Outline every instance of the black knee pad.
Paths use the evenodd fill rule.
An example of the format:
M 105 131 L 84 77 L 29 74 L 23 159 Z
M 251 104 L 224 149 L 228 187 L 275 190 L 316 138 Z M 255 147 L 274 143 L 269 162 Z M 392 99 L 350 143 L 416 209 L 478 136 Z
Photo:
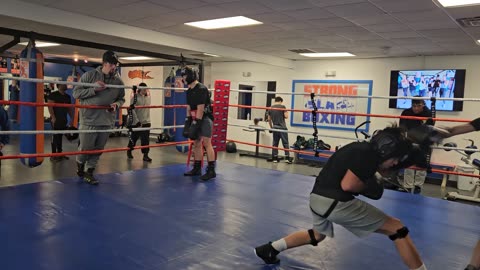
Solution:
M 315 235 L 313 229 L 309 229 L 308 231 L 309 237 L 310 235 L 311 240 L 310 244 L 314 246 L 317 246 L 319 242 L 315 237 Z
M 395 241 L 397 239 L 405 238 L 408 235 L 409 231 L 407 227 L 402 227 L 401 229 L 397 230 L 397 232 L 395 234 L 391 235 L 389 235 L 390 240 Z

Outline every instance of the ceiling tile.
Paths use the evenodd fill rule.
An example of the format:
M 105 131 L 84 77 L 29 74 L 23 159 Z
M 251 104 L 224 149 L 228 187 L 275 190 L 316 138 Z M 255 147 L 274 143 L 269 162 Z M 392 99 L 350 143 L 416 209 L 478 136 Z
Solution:
M 421 35 L 414 31 L 401 31 L 397 32 L 389 32 L 379 33 L 379 35 L 387 39 L 412 38 L 420 38 L 421 36 Z
M 322 8 L 314 7 L 316 8 L 310 8 L 306 9 L 289 11 L 288 14 L 291 17 L 295 18 L 299 20 L 311 20 L 329 18 L 335 17 L 337 16 L 333 14 Z
M 329 28 L 338 27 L 351 27 L 355 26 L 355 25 L 347 20 L 337 17 L 325 19 L 311 20 L 307 21 L 314 26 L 327 29 Z
M 297 21 L 299 22 L 281 23 L 272 23 L 272 25 L 273 25 L 284 30 L 292 30 L 307 29 L 311 29 L 312 27 L 312 25 L 308 23 Z
M 33 3 L 31 4 L 47 5 L 47 6 L 56 2 L 58 1 L 55 0 L 22 0 L 22 2 Z
M 316 7 L 309 2 L 311 1 L 305 0 L 294 0 L 296 1 L 288 0 L 258 0 L 256 1 L 276 11 L 300 10 L 309 8 L 313 8 Z
M 153 16 L 145 18 L 140 19 L 135 21 L 127 22 L 126 24 L 146 29 L 155 29 L 157 30 L 162 28 L 171 27 L 176 25 L 185 23 L 185 17 L 180 15 L 184 12 L 178 11 L 170 13 L 166 14 L 163 14 L 161 20 L 158 19 L 158 16 Z M 193 20 L 194 18 L 189 17 Z M 192 27 L 190 28 L 197 29 Z
M 425 38 L 420 38 L 422 37 L 417 38 L 411 37 L 413 38 L 393 38 L 390 40 L 398 45 L 419 46 L 425 46 L 425 44 L 431 44 L 433 43 L 429 40 Z
M 345 5 L 349 4 L 362 3 L 366 2 L 366 0 L 310 0 L 311 3 L 319 7 L 323 7 L 336 6 Z
M 96 10 L 91 12 L 91 16 L 113 21 L 120 22 L 126 22 L 135 21 L 146 17 L 155 16 L 158 18 L 159 15 L 172 12 L 175 10 L 145 1 L 141 1 L 136 3 L 119 6 L 115 6 L 111 8 L 109 12 L 105 12 L 105 10 Z
M 200 20 L 206 20 L 215 19 L 233 16 L 238 16 L 239 14 L 237 12 L 233 11 L 225 10 L 217 6 L 212 5 L 208 6 L 204 6 L 189 10 L 185 10 L 183 11 L 185 15 L 181 16 L 187 19 L 190 15 L 195 17 L 196 18 L 200 18 Z M 193 20 L 188 21 L 191 22 L 197 20 L 197 19 Z
M 418 11 L 439 9 L 432 1 L 410 0 L 395 1 L 387 0 L 369 0 L 374 4 L 386 11 L 390 13 L 401 12 L 408 12 L 412 11 L 412 7 L 414 7 L 413 10 Z
M 400 23 L 397 19 L 392 16 L 388 14 L 376 15 L 375 16 L 367 15 L 361 14 L 363 15 L 350 16 L 345 18 L 355 24 L 364 26 L 366 25 L 370 25 L 387 24 Z
M 251 18 L 260 21 L 264 23 L 286 22 L 290 22 L 295 20 L 295 19 L 284 14 L 279 12 L 271 12 L 267 13 L 257 14 L 249 16 Z
M 434 9 L 436 10 L 422 11 L 412 11 L 402 12 L 392 13 L 393 17 L 394 16 L 401 21 L 406 22 L 412 22 L 435 21 L 439 21 L 452 20 L 440 9 Z
M 219 4 L 217 7 L 225 10 L 229 13 L 234 13 L 238 15 L 245 15 L 243 16 L 254 14 L 259 14 L 269 12 L 271 11 L 271 9 L 259 3 L 252 1 L 240 1 L 236 2 L 232 2 L 223 4 Z
M 454 21 L 450 20 L 444 20 L 440 21 L 436 20 L 437 21 L 420 21 L 409 23 L 408 24 L 412 29 L 417 30 L 429 30 L 450 28 L 454 29 L 459 27 L 458 26 Z
M 374 16 L 384 14 L 384 12 L 375 6 L 370 3 L 358 3 L 356 4 L 343 5 L 339 6 L 327 7 L 326 10 L 340 17 L 354 17 L 360 15 L 358 14 Z
M 411 30 L 409 27 L 403 24 L 398 23 L 394 23 L 392 24 L 383 24 L 371 25 L 363 26 L 367 29 L 374 32 L 379 33 L 392 32 L 407 31 Z
M 204 1 L 194 0 L 182 0 L 180 6 L 178 0 L 148 0 L 148 2 L 167 7 L 173 9 L 182 11 L 186 9 L 196 8 L 202 6 L 209 5 L 209 3 Z

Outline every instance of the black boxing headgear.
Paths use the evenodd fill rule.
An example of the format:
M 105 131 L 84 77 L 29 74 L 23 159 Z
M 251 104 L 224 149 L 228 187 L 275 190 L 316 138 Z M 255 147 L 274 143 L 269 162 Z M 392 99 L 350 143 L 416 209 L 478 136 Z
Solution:
M 409 141 L 407 139 L 398 128 L 387 128 L 383 130 L 376 131 L 370 141 L 375 151 L 378 155 L 381 162 L 382 162 L 391 158 L 398 158 L 400 162 L 406 159 L 412 147 L 412 143 Z
M 119 61 L 118 62 L 118 57 L 115 52 L 108 50 L 110 51 L 106 51 L 103 55 L 103 63 L 107 63 L 117 65 Z
M 195 81 L 198 80 L 198 75 L 197 71 L 190 67 L 186 67 L 183 69 L 182 76 L 186 76 L 185 81 L 188 84 L 190 84 Z

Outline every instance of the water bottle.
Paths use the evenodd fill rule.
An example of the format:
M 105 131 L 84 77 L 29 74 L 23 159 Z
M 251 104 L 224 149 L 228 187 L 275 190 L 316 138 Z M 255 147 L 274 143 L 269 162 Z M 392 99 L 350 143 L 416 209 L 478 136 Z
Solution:
M 247 120 L 250 120 L 250 115 L 251 114 L 247 113 Z

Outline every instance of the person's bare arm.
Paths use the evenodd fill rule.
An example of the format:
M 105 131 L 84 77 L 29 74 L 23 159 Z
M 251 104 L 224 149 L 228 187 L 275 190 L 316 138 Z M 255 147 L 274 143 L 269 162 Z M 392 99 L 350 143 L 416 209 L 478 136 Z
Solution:
M 347 171 L 343 178 L 341 182 L 341 188 L 345 191 L 355 193 L 359 193 L 365 189 L 365 185 L 351 170 L 347 170 Z
M 458 125 L 453 127 L 449 127 L 445 128 L 449 133 L 448 134 L 446 137 L 450 137 L 462 134 L 469 133 L 475 131 L 475 129 L 470 123 L 466 123 L 468 124 Z

